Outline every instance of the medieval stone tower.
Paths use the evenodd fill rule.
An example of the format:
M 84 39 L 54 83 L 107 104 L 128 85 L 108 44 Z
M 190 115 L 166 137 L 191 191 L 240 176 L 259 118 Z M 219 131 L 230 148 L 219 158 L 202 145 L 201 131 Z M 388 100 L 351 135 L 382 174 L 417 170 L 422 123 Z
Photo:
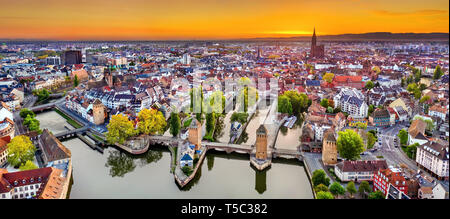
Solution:
M 322 156 L 322 160 L 325 165 L 333 165 L 337 163 L 337 147 L 335 134 L 333 129 L 328 129 L 324 134 L 323 139 Z
M 93 104 L 93 116 L 94 124 L 99 125 L 104 123 L 105 117 L 105 110 L 104 106 L 100 100 L 98 99 L 96 99 Z
M 104 79 L 107 85 L 111 88 L 113 87 L 113 77 L 112 73 L 110 69 L 106 69 L 108 70 L 105 70 L 104 75 Z
M 264 125 L 260 125 L 256 132 L 257 137 L 256 138 L 256 159 L 261 160 L 266 160 L 267 158 L 267 130 Z
M 189 134 L 188 139 L 190 143 L 195 145 L 195 150 L 199 150 L 201 148 L 202 132 L 202 126 L 200 122 L 195 118 L 194 117 L 189 127 Z

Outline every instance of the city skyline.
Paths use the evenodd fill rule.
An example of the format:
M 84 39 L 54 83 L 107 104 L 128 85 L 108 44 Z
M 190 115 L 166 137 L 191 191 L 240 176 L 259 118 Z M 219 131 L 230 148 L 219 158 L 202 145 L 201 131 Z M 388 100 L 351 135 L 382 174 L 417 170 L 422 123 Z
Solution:
M 37 2 L 28 0 L 18 1 L 0 0 L 2 7 L 0 11 L 0 39 L 64 40 L 216 40 L 279 37 L 287 37 L 311 35 L 314 26 L 317 36 L 375 32 L 412 33 L 449 32 L 449 1 L 436 0 L 424 2 L 420 1 L 398 1 L 393 3 L 385 0 L 376 1 L 348 0 L 337 2 L 325 0 L 317 2 L 287 0 L 282 2 L 266 1 L 215 1 L 201 0 L 193 1 L 188 4 L 178 0 L 164 1 L 122 0 L 106 1 L 102 0 L 94 1 L 81 0 L 76 2 L 68 2 L 45 0 Z

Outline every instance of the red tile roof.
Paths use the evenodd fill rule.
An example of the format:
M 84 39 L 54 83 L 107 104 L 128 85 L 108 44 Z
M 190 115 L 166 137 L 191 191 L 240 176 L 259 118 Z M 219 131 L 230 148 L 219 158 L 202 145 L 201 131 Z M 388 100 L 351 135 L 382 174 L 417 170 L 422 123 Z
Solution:
M 380 169 L 385 169 L 389 168 L 385 160 L 366 160 L 362 161 L 344 161 L 338 164 L 337 166 L 344 172 L 372 172 L 376 171 Z
M 7 171 L 5 170 L 4 169 L 2 174 L 2 169 L 0 169 L 0 193 L 8 192 L 9 191 L 14 187 L 22 186 L 39 183 L 41 182 L 44 183 L 46 182 L 52 171 L 52 167 L 45 167 L 47 168 L 42 168 L 38 169 L 22 171 L 15 172 L 9 173 L 4 171 Z

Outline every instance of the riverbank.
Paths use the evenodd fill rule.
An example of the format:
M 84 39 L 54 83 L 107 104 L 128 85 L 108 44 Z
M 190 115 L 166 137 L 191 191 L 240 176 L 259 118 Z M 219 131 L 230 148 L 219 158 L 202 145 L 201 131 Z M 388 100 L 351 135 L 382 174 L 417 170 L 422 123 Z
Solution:
M 71 125 L 76 129 L 83 127 L 83 126 L 74 120 L 69 116 L 64 113 L 57 108 L 55 107 L 53 110 L 61 116 Z

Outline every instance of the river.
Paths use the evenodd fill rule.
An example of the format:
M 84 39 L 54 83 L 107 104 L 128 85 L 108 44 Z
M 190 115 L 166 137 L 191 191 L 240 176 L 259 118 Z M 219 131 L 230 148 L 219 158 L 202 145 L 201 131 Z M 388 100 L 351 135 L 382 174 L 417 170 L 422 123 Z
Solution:
M 302 163 L 295 160 L 274 160 L 270 169 L 263 171 L 257 171 L 250 166 L 249 156 L 234 153 L 228 154 L 221 152 L 209 151 L 195 179 L 182 190 L 178 187 L 170 170 L 171 155 L 167 148 L 160 146 L 152 146 L 148 152 L 139 156 L 133 156 L 112 147 L 106 148 L 103 154 L 93 150 L 77 138 L 73 138 L 62 143 L 71 150 L 73 166 L 73 183 L 69 198 L 192 198 L 196 199 L 215 198 L 313 198 L 311 186 Z M 64 125 L 67 125 L 63 117 L 52 111 L 37 114 L 42 129 L 47 128 L 55 134 L 65 130 Z
M 297 148 L 300 144 L 300 138 L 302 131 L 302 126 L 303 120 L 304 119 L 301 118 L 297 119 L 293 127 L 292 128 L 284 127 L 286 126 L 281 126 L 280 128 L 275 146 L 275 148 L 280 149 L 284 149 L 297 150 Z

